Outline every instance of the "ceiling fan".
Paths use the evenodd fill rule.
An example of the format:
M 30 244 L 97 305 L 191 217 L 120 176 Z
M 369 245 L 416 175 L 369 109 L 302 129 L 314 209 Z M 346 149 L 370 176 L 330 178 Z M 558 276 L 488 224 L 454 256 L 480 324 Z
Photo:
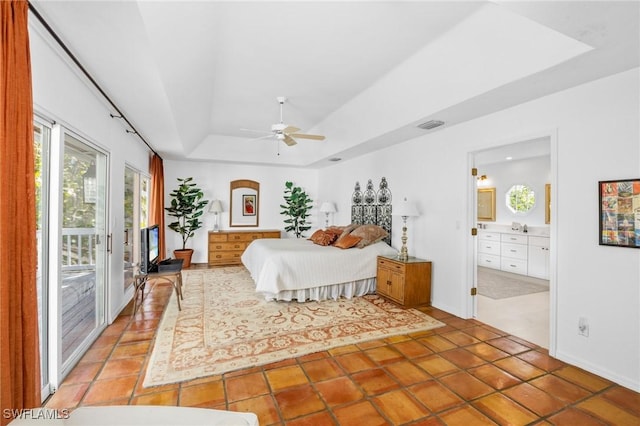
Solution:
M 264 133 L 268 133 L 268 135 L 256 139 L 256 140 L 268 138 L 274 138 L 280 141 L 282 141 L 289 146 L 292 146 L 297 144 L 296 138 L 301 139 L 324 140 L 326 136 L 307 134 L 297 133 L 300 129 L 294 126 L 284 124 L 283 119 L 283 105 L 286 100 L 286 97 L 276 97 L 277 100 L 280 106 L 280 122 L 271 126 L 271 130 L 270 132 L 247 129 L 240 129 L 243 130 Z

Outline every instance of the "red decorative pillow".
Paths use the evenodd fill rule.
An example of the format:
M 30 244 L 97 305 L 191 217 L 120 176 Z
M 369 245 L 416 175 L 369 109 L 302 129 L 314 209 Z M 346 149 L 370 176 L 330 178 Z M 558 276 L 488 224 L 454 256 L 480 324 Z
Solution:
M 351 248 L 355 246 L 361 241 L 361 237 L 354 236 L 350 234 L 340 238 L 340 240 L 333 244 L 336 247 L 338 247 L 342 249 L 346 249 Z
M 388 232 L 380 226 L 374 225 L 362 225 L 352 231 L 350 235 L 360 237 L 361 241 L 357 245 L 358 248 L 363 248 L 371 244 L 373 244 L 383 239 L 388 236 Z

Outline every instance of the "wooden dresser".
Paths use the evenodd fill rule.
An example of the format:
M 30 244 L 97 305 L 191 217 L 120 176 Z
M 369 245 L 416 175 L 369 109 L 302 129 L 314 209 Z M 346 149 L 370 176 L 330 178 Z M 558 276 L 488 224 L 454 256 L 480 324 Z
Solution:
M 268 238 L 280 238 L 281 233 L 280 230 L 243 230 L 241 231 L 222 231 L 216 232 L 210 231 L 208 235 L 208 265 L 216 266 L 217 265 L 240 265 L 241 261 L 240 257 L 250 242 L 257 239 Z
M 431 262 L 421 259 L 411 257 L 406 261 L 401 261 L 394 257 L 378 256 L 377 261 L 377 277 L 376 292 L 381 295 L 405 306 L 430 305 L 431 301 Z

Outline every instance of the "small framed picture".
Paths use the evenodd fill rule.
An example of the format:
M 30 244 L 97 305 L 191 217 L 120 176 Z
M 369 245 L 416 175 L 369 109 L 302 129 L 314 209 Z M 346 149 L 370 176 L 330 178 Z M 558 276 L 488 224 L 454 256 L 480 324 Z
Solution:
M 256 194 L 244 194 L 242 197 L 243 212 L 243 216 L 256 216 Z
M 599 244 L 603 245 L 636 248 L 640 248 L 640 178 L 632 179 L 598 182 L 599 196 Z

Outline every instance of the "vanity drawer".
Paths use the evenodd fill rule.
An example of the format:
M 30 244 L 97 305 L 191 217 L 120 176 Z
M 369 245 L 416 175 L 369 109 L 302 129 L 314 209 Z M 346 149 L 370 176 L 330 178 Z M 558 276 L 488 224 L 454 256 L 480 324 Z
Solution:
M 528 246 L 520 244 L 502 243 L 501 248 L 501 253 L 502 257 L 510 258 L 521 259 L 525 261 L 527 260 Z
M 527 259 L 519 259 L 507 258 L 503 257 L 501 260 L 501 270 L 518 274 L 527 275 Z
M 501 240 L 502 242 L 518 244 L 524 244 L 526 245 L 528 241 L 528 237 L 526 235 L 510 234 L 502 234 L 501 236 Z
M 478 240 L 478 252 L 493 255 L 501 255 L 501 243 L 498 241 L 482 240 Z
M 500 269 L 501 267 L 501 260 L 499 255 L 492 255 L 483 253 L 479 253 L 477 258 L 478 266 L 482 266 L 487 268 Z
M 480 231 L 478 235 L 479 240 L 496 241 L 500 242 L 501 236 L 502 235 L 498 232 L 494 232 Z

